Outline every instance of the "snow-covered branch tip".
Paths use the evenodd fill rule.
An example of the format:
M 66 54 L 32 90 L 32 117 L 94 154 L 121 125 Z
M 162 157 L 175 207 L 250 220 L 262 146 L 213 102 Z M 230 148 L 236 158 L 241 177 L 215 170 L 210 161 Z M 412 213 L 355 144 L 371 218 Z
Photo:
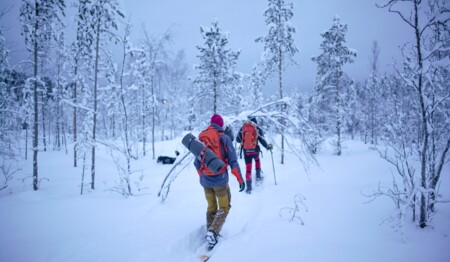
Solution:
M 168 173 L 164 179 L 161 185 L 160 190 L 158 193 L 158 197 L 161 197 L 161 202 L 164 202 L 168 196 L 170 189 L 171 184 L 178 176 L 188 165 L 188 164 L 192 162 L 193 158 L 193 155 L 188 151 L 186 151 L 184 155 L 180 157 L 177 157 L 176 161 L 173 164 L 173 166 Z M 177 167 L 181 165 L 186 158 L 189 159 L 188 160 L 176 174 L 172 174 L 176 169 Z M 188 156 L 192 156 L 190 157 L 188 158 Z

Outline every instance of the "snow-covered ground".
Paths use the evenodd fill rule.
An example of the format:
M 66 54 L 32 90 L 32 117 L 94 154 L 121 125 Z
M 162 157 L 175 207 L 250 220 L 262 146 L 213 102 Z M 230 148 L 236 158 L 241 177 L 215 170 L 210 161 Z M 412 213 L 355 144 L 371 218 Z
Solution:
M 325 150 L 316 157 L 321 167 L 312 167 L 308 176 L 294 155 L 287 153 L 284 166 L 279 163 L 280 153 L 274 149 L 275 167 L 278 185 L 274 185 L 271 156 L 267 151 L 261 161 L 266 181 L 250 195 L 238 192 L 238 185 L 234 177 L 230 176 L 232 208 L 223 229 L 221 242 L 210 261 L 302 261 L 306 262 L 323 261 L 374 261 L 378 262 L 421 261 L 445 262 L 450 261 L 450 204 L 439 204 L 437 214 L 432 221 L 433 227 L 419 229 L 412 223 L 407 223 L 404 237 L 393 231 L 389 222 L 381 223 L 394 212 L 392 201 L 384 197 L 369 203 L 363 194 L 373 192 L 379 184 L 390 184 L 393 169 L 364 143 L 347 141 L 344 156 L 331 155 L 331 150 Z M 10 191 L 0 191 L 0 261 L 35 261 L 39 262 L 64 261 L 198 261 L 198 251 L 203 239 L 206 203 L 197 175 L 192 164 L 181 172 L 171 186 L 169 196 L 163 204 L 157 194 L 164 178 L 172 166 L 158 164 L 148 156 L 133 165 L 135 169 L 142 169 L 141 195 L 125 198 L 117 193 L 109 191 L 119 179 L 115 165 L 108 153 L 100 148 L 97 154 L 97 170 L 96 189 L 80 195 L 81 167 L 72 168 L 72 155 L 62 152 L 40 152 L 39 157 L 40 178 L 44 178 L 39 191 L 32 191 L 31 180 L 31 160 L 23 164 L 22 172 L 16 175 Z M 157 155 L 174 155 L 174 149 L 185 152 L 180 139 L 157 143 L 156 148 Z M 447 166 L 447 172 L 443 172 L 441 191 L 443 198 L 450 199 L 450 178 Z M 295 208 L 295 200 L 300 208 L 293 222 L 290 221 L 289 208 Z M 245 169 L 244 162 L 240 159 L 241 170 Z

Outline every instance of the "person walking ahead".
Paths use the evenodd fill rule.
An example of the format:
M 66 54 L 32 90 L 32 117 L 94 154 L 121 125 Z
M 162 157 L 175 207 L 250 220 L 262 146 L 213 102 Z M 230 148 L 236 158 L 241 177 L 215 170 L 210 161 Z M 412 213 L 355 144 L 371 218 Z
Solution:
M 202 160 L 201 155 L 194 160 L 194 164 L 200 177 L 200 184 L 203 186 L 205 195 L 208 205 L 206 215 L 206 221 L 207 233 L 205 237 L 211 249 L 217 244 L 219 234 L 225 222 L 227 216 L 231 207 L 230 202 L 231 197 L 229 185 L 228 186 L 229 178 L 227 166 L 230 166 L 231 172 L 237 179 L 239 183 L 240 193 L 245 189 L 245 184 L 243 180 L 237 158 L 235 149 L 229 136 L 224 134 L 223 128 L 224 122 L 220 115 L 214 114 L 211 118 L 210 125 L 207 129 L 201 132 L 198 139 L 203 142 L 209 148 L 220 158 L 225 162 L 224 167 L 215 174 L 210 170 L 206 166 Z
M 237 134 L 236 141 L 241 144 L 241 148 L 244 152 L 244 157 L 246 165 L 246 191 L 249 195 L 252 190 L 252 160 L 255 159 L 256 182 L 258 183 L 262 182 L 263 178 L 261 174 L 261 165 L 259 156 L 260 150 L 259 142 L 268 150 L 272 150 L 273 147 L 272 144 L 268 144 L 265 140 L 263 130 L 257 125 L 257 121 L 255 117 L 251 117 L 250 121 L 245 121 L 243 125 Z

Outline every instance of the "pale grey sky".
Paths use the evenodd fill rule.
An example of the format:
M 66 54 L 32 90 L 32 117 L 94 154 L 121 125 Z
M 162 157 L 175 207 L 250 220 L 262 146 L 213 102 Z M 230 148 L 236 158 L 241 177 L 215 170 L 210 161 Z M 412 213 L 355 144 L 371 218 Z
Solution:
M 296 28 L 295 43 L 301 52 L 294 58 L 299 64 L 289 69 L 285 83 L 286 88 L 298 88 L 302 90 L 309 90 L 313 89 L 316 70 L 316 64 L 312 62 L 310 58 L 320 54 L 319 46 L 322 41 L 320 33 L 330 28 L 335 15 L 339 16 L 342 23 L 348 24 L 347 46 L 357 50 L 358 55 L 353 64 L 343 67 L 349 76 L 358 80 L 362 80 L 368 75 L 372 44 L 374 40 L 378 41 L 380 49 L 379 66 L 381 72 L 389 70 L 394 58 L 400 60 L 400 52 L 399 47 L 405 43 L 412 40 L 413 33 L 396 15 L 376 7 L 374 3 L 382 3 L 387 0 L 291 0 L 295 4 L 292 25 Z M 174 35 L 174 51 L 185 49 L 189 66 L 198 63 L 196 45 L 202 45 L 203 41 L 200 34 L 200 26 L 210 26 L 213 21 L 217 19 L 222 30 L 229 34 L 229 44 L 231 49 L 241 49 L 237 70 L 246 73 L 250 72 L 253 65 L 259 61 L 263 48 L 262 44 L 254 42 L 256 38 L 267 34 L 263 13 L 267 6 L 267 0 L 121 0 L 122 8 L 126 16 L 130 15 L 133 28 L 133 37 L 136 44 L 142 39 L 142 25 L 144 24 L 149 33 L 159 35 L 163 33 L 170 27 Z M 0 20 L 0 26 L 6 27 L 5 36 L 11 50 L 12 64 L 26 57 L 23 38 L 20 34 L 20 26 L 18 20 L 18 9 L 22 2 L 18 0 L 1 0 L 0 6 L 3 10 L 7 6 L 14 6 L 8 14 Z M 275 83 L 268 83 L 264 90 L 266 94 L 273 94 L 275 89 Z M 68 11 L 68 21 L 72 19 Z M 191 69 L 191 74 L 196 73 Z

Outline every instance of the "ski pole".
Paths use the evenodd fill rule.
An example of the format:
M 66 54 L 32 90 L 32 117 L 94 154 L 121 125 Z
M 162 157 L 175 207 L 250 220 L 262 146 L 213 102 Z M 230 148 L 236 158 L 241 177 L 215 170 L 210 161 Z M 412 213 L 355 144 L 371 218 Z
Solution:
M 274 163 L 272 150 L 270 150 L 271 154 L 272 163 L 274 176 L 275 185 L 277 185 L 276 177 Z

